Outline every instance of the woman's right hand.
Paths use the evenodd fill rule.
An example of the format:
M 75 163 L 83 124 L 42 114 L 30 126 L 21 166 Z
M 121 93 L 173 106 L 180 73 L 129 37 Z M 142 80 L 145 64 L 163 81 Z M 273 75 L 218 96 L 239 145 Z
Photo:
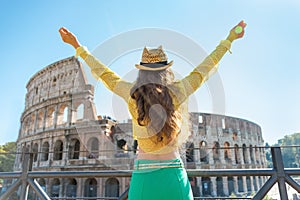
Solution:
M 66 29 L 67 28 L 61 27 L 59 30 L 59 32 L 63 41 L 66 43 L 71 45 L 76 49 L 81 46 L 77 39 L 77 37 L 71 32 Z

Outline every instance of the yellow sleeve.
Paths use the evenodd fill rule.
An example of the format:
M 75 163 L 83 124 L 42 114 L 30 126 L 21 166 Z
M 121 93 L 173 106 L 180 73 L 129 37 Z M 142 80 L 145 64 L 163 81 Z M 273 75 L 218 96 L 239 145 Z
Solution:
M 80 56 L 80 57 L 84 59 L 84 60 L 90 68 L 93 76 L 96 80 L 101 80 L 107 88 L 116 94 L 120 96 L 121 96 L 127 103 L 130 97 L 130 90 L 133 84 L 126 81 L 125 81 L 121 78 L 114 72 L 111 70 L 95 57 L 88 51 L 86 47 L 82 46 L 76 49 L 76 57 Z
M 227 51 L 230 51 L 231 43 L 229 40 L 222 40 L 218 46 L 216 48 L 210 55 L 206 57 L 202 63 L 195 67 L 193 71 L 188 75 L 181 80 L 174 83 L 173 88 L 170 90 L 173 90 L 173 94 L 175 95 L 175 100 L 174 104 L 178 106 L 179 105 L 187 99 L 187 97 L 197 90 L 209 77 L 217 71 L 218 65 L 219 62 L 224 55 Z

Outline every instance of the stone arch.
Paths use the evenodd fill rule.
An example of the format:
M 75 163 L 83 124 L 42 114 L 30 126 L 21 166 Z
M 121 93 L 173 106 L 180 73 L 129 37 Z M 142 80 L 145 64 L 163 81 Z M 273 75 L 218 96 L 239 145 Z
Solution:
M 80 103 L 76 109 L 75 121 L 79 121 L 84 119 L 84 105 L 82 102 L 81 105 Z
M 209 161 L 207 150 L 207 142 L 205 141 L 201 141 L 199 145 L 200 149 L 200 162 L 206 163 L 210 162 Z
M 54 153 L 53 160 L 62 160 L 63 156 L 63 142 L 61 140 L 57 140 L 54 145 Z
M 99 142 L 97 138 L 95 137 L 93 137 L 89 139 L 88 144 L 88 158 L 97 158 L 99 155 Z
M 194 162 L 194 143 L 190 142 L 187 142 L 186 145 L 186 161 L 189 162 Z
M 53 197 L 59 197 L 60 189 L 60 184 L 61 184 L 59 179 L 57 178 L 56 178 L 52 180 L 51 187 L 51 191 L 50 196 Z
M 41 161 L 48 161 L 49 157 L 49 144 L 47 141 L 43 143 L 42 148 L 42 152 Z
M 117 144 L 118 150 L 123 150 L 123 153 L 128 150 L 127 147 L 127 141 L 124 139 L 119 139 L 121 140 L 117 140 Z
M 69 109 L 67 104 L 65 103 L 63 104 L 61 104 L 57 112 L 57 125 L 62 125 L 67 123 L 68 121 L 68 117 Z
M 80 151 L 80 141 L 78 139 L 74 138 L 70 141 L 69 150 L 69 159 L 79 159 Z
M 250 159 L 252 164 L 255 164 L 255 162 L 253 150 L 253 146 L 251 144 L 249 147 Z
M 244 192 L 243 180 L 242 176 L 238 176 L 238 192 Z
M 220 146 L 219 142 L 215 141 L 212 149 L 213 154 L 213 158 L 214 162 L 219 162 L 220 160 Z
M 118 197 L 119 195 L 119 183 L 118 179 L 114 178 L 110 178 L 106 180 L 105 185 L 105 197 Z
M 226 141 L 224 144 L 224 160 L 227 162 L 231 162 L 231 154 L 230 143 Z
M 34 114 L 36 113 L 32 113 L 30 117 L 29 130 L 28 131 L 29 133 L 33 133 L 34 131 L 34 127 L 36 115 Z
M 255 176 L 253 176 L 253 179 L 254 191 L 258 191 L 257 181 L 257 177 Z
M 55 111 L 54 107 L 49 107 L 47 110 L 46 121 L 46 128 L 48 128 L 54 126 L 54 119 Z
M 28 135 L 29 131 L 30 127 L 29 129 L 30 123 L 30 119 L 31 118 L 27 117 L 24 119 L 23 126 L 23 134 L 24 136 Z
M 217 196 L 221 197 L 226 195 L 224 195 L 223 184 L 223 178 L 221 177 L 217 177 L 216 180 L 217 189 L 216 193 L 217 191 Z
M 44 178 L 40 178 L 38 182 L 42 189 L 46 192 L 46 182 Z
M 192 189 L 193 196 L 198 197 L 200 196 L 200 187 L 198 186 L 197 177 L 190 177 L 188 178 Z
M 243 144 L 242 147 L 243 154 L 243 158 L 244 164 L 248 164 L 248 156 L 246 144 Z
M 116 130 L 115 126 L 111 126 L 110 129 L 107 129 L 104 131 L 107 138 L 113 143 L 115 142 L 115 138 L 114 137 Z M 111 119 L 110 116 L 109 119 Z
M 259 161 L 260 159 L 260 164 L 263 164 L 262 149 L 262 147 L 259 147 L 259 159 L 260 157 Z
M 126 140 L 122 138 L 122 139 L 117 140 L 116 145 L 117 143 L 117 151 L 115 155 L 117 157 L 125 157 L 129 156 L 128 151 L 128 147 L 127 142 Z
M 58 79 L 54 76 L 52 80 L 52 87 L 56 87 L 57 80 Z
M 38 110 L 37 119 L 37 129 L 42 129 L 43 127 L 44 117 L 44 113 L 41 109 L 39 112 Z
M 237 132 L 233 132 L 232 137 L 233 141 L 236 141 L 238 139 L 238 135 Z
M 33 162 L 36 162 L 38 159 L 38 145 L 39 144 L 35 143 L 32 148 L 33 158 Z
M 235 144 L 234 147 L 235 162 L 236 164 L 240 164 L 240 159 L 239 148 L 238 144 Z
M 247 191 L 249 193 L 252 191 L 251 186 L 251 181 L 250 176 L 246 176 L 246 179 Z
M 262 177 L 260 176 L 258 176 L 258 179 L 259 187 L 262 187 L 263 183 L 262 181 Z
M 205 196 L 210 196 L 211 194 L 212 189 L 212 185 L 211 181 L 209 177 L 203 177 L 201 178 L 202 186 L 202 195 Z
M 228 194 L 230 195 L 234 193 L 235 192 L 234 189 L 234 181 L 233 177 L 227 177 L 228 183 Z
M 98 186 L 97 180 L 93 178 L 90 178 L 86 180 L 85 183 L 84 193 L 84 197 L 97 197 L 97 184 Z
M 258 147 L 255 145 L 255 152 L 256 164 L 260 164 L 259 157 L 260 159 L 259 154 Z
M 77 195 L 77 183 L 76 179 L 72 178 L 70 178 L 67 180 L 66 187 L 66 197 L 76 197 Z

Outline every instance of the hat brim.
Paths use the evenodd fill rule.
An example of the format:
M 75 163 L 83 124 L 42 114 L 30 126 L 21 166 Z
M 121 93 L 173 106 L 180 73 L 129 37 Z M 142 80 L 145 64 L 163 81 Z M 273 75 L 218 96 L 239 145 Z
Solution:
M 160 67 L 149 67 L 144 65 L 136 64 L 135 66 L 137 69 L 151 71 L 155 71 L 164 70 L 170 67 L 171 65 L 172 67 L 173 61 L 170 61 L 170 62 L 165 65 L 164 65 Z

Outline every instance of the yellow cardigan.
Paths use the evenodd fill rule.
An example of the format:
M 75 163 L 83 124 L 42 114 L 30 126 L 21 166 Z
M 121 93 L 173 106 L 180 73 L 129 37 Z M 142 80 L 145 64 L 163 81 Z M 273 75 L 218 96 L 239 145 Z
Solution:
M 189 135 L 189 118 L 187 104 L 188 97 L 202 85 L 218 68 L 218 63 L 225 53 L 230 49 L 232 43 L 228 40 L 222 40 L 213 52 L 208 56 L 205 59 L 202 63 L 195 67 L 191 73 L 182 79 L 175 82 L 168 86 L 175 108 L 179 110 L 182 114 L 183 121 L 182 119 L 181 131 L 176 140 L 171 142 L 168 144 L 162 142 L 158 143 L 154 141 L 156 136 L 149 136 L 146 126 L 138 126 L 137 119 L 138 115 L 135 100 L 130 97 L 130 90 L 135 84 L 124 80 L 102 63 L 89 52 L 86 47 L 81 46 L 76 49 L 76 57 L 81 56 L 91 69 L 91 73 L 97 80 L 101 80 L 107 88 L 124 99 L 127 102 L 129 111 L 132 117 L 133 129 L 133 137 L 137 139 L 139 147 L 145 152 L 159 154 L 167 153 L 172 151 L 183 143 Z

